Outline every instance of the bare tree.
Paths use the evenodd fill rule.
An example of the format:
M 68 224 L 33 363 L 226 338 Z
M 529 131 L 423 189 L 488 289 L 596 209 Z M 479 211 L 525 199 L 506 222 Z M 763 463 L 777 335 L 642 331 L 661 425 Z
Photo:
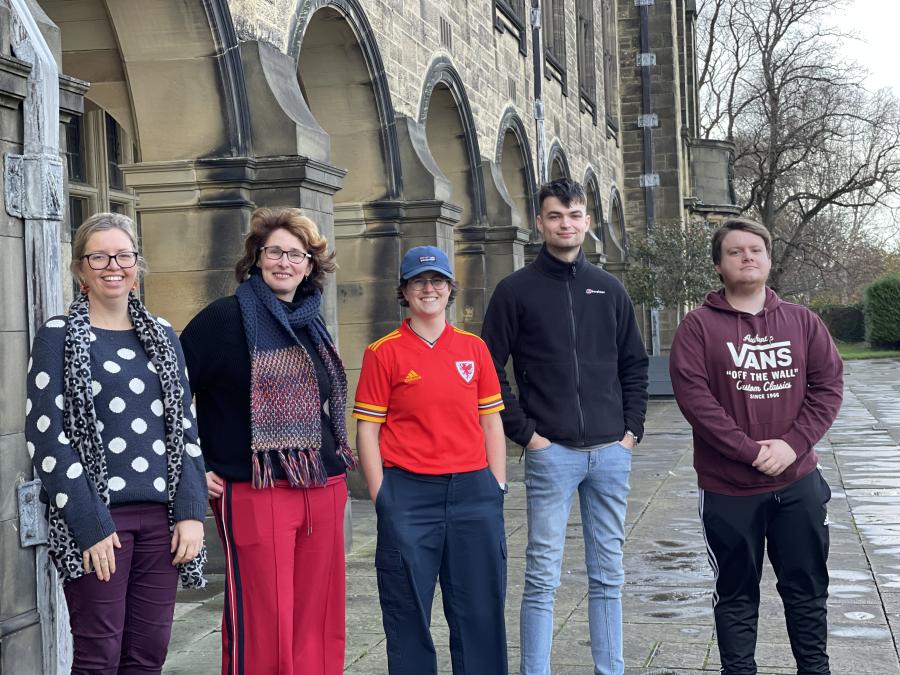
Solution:
M 735 188 L 742 211 L 761 220 L 772 231 L 774 246 L 770 284 L 785 295 L 808 295 L 811 280 L 819 277 L 818 289 L 840 270 L 845 277 L 858 262 L 869 261 L 878 244 L 860 216 L 874 209 L 885 208 L 900 191 L 900 107 L 896 98 L 887 91 L 870 93 L 861 85 L 861 69 L 839 54 L 840 41 L 850 38 L 825 20 L 844 0 L 703 0 L 699 8 L 698 50 L 702 58 L 698 84 L 702 90 L 701 131 L 705 137 L 724 137 L 736 144 Z M 856 262 L 851 254 L 864 252 Z

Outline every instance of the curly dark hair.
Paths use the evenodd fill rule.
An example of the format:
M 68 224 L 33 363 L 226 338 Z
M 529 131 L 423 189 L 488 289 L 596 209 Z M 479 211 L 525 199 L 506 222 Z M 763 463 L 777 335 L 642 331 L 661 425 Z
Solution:
M 235 275 L 239 283 L 248 278 L 260 255 L 260 250 L 273 232 L 279 229 L 284 229 L 299 239 L 311 255 L 312 272 L 303 282 L 298 290 L 299 294 L 308 294 L 312 289 L 323 290 L 326 274 L 334 272 L 337 268 L 334 251 L 328 252 L 326 239 L 319 231 L 315 223 L 298 208 L 279 207 L 277 208 L 258 208 L 251 214 L 250 231 L 244 242 L 244 254 L 235 266 Z

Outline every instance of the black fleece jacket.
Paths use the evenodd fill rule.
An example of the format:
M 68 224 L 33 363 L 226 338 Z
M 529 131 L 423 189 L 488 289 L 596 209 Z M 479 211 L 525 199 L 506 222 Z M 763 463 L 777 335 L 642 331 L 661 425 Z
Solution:
M 501 414 L 506 435 L 517 444 L 526 445 L 535 431 L 553 441 L 571 447 L 588 447 L 618 441 L 629 430 L 642 437 L 648 396 L 648 359 L 634 315 L 633 306 L 622 284 L 607 272 L 589 263 L 582 252 L 572 264 L 551 256 L 544 246 L 534 262 L 503 279 L 494 291 L 485 316 L 482 335 L 492 355 L 500 382 L 505 409 Z M 511 355 L 518 391 L 518 400 L 512 393 L 504 368 Z

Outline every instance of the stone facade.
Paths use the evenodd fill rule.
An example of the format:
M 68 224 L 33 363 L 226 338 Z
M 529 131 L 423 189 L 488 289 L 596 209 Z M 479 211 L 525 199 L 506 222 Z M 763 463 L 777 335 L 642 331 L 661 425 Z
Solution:
M 365 345 L 397 326 L 402 316 L 395 294 L 400 256 L 410 246 L 435 243 L 452 255 L 462 288 L 451 316 L 457 324 L 477 332 L 493 287 L 535 252 L 534 200 L 542 165 L 550 177 L 567 175 L 586 183 L 595 236 L 586 245 L 591 260 L 621 275 L 628 265 L 626 229 L 645 229 L 644 194 L 639 185 L 644 147 L 635 121 L 640 111 L 642 70 L 635 65 L 640 26 L 634 2 L 619 0 L 545 0 L 545 19 L 564 29 L 554 32 L 551 58 L 540 59 L 544 135 L 535 124 L 535 74 L 529 1 L 521 0 L 466 1 L 394 0 L 5 0 L 0 3 L 0 139 L 4 152 L 22 153 L 24 101 L 29 67 L 11 56 L 9 6 L 28 8 L 53 49 L 62 77 L 59 154 L 68 158 L 68 213 L 51 245 L 60 269 L 66 269 L 75 211 L 120 210 L 137 217 L 149 270 L 142 285 L 146 303 L 180 329 L 204 304 L 234 290 L 233 267 L 255 206 L 300 205 L 334 243 L 340 270 L 326 291 L 326 321 L 338 340 L 353 389 Z M 33 673 L 35 626 L 18 617 L 33 615 L 35 566 L 33 553 L 18 546 L 13 482 L 32 477 L 22 435 L 25 364 L 32 334 L 25 266 L 25 224 L 0 211 L 0 367 L 4 376 L 0 390 L 0 561 L 0 669 Z M 693 96 L 692 11 L 691 0 L 656 0 L 649 13 L 657 62 L 651 74 L 659 127 L 653 131 L 653 169 L 661 178 L 653 193 L 657 218 L 683 220 L 706 199 L 709 213 L 728 188 L 722 162 L 710 148 L 692 173 Z M 62 293 L 71 298 L 72 281 L 63 271 Z
M 654 0 L 651 5 L 640 7 L 634 2 L 619 2 L 618 9 L 619 52 L 621 79 L 622 132 L 625 219 L 631 229 L 651 228 L 654 222 L 678 223 L 690 219 L 714 219 L 736 212 L 731 184 L 732 149 L 728 143 L 698 140 L 698 117 L 694 39 L 697 3 L 678 0 Z M 677 326 L 680 308 L 660 312 L 658 316 L 658 342 L 661 354 L 667 352 Z M 651 312 L 642 310 L 644 337 L 652 332 Z M 649 132 L 638 124 L 638 118 L 655 114 Z M 643 175 L 658 181 L 651 189 L 643 187 L 639 178 Z M 642 54 L 652 57 L 653 66 L 637 66 Z

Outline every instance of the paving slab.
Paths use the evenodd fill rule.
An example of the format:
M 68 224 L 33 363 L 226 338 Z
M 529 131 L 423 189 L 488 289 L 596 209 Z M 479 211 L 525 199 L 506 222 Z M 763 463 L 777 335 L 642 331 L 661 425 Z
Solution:
M 829 620 L 829 651 L 834 675 L 900 675 L 900 360 L 847 363 L 844 405 L 836 423 L 817 448 L 825 476 L 832 489 L 829 516 L 831 534 Z M 646 437 L 633 455 L 632 491 L 628 503 L 625 550 L 626 583 L 623 593 L 624 634 L 626 675 L 657 675 L 719 672 L 711 603 L 713 578 L 707 562 L 697 510 L 697 492 L 688 426 L 672 401 L 653 401 L 649 409 Z M 357 675 L 385 675 L 387 668 L 374 568 L 375 516 L 368 501 L 353 501 L 353 548 L 347 562 L 347 618 L 348 640 L 345 672 Z M 592 674 L 587 614 L 587 590 L 581 522 L 576 500 L 570 517 L 562 577 L 555 611 L 552 673 L 562 675 Z M 223 577 L 213 576 L 208 590 L 180 592 L 169 657 L 164 673 L 200 675 L 219 673 Z M 524 553 L 527 536 L 523 471 L 516 452 L 510 456 L 510 492 L 505 504 L 509 572 L 506 606 L 510 672 L 517 672 L 519 655 L 518 616 L 524 576 Z M 773 572 L 766 562 L 763 574 L 758 651 L 759 674 L 787 674 L 795 671 Z M 440 672 L 450 674 L 448 634 L 438 590 L 431 615 Z

